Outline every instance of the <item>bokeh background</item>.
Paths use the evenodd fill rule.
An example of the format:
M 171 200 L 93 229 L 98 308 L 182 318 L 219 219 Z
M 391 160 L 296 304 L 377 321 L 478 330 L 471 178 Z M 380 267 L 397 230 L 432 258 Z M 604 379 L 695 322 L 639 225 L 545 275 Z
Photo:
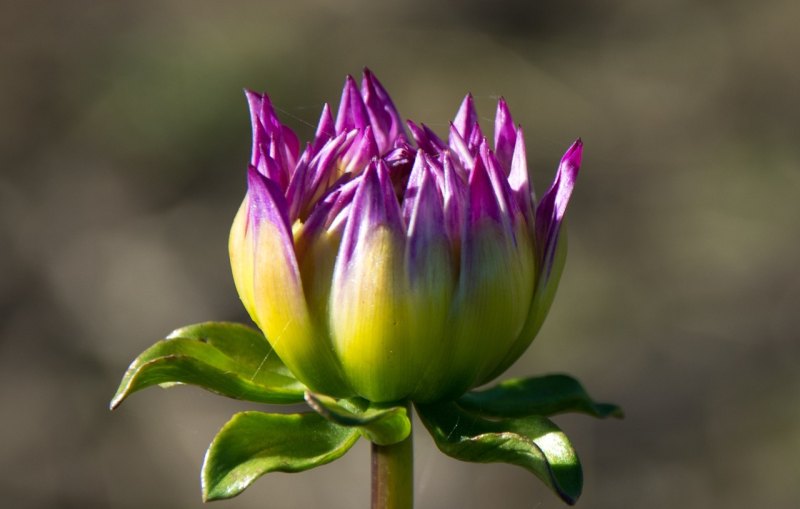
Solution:
M 323 101 L 337 101 L 344 76 L 370 65 L 393 95 L 402 114 L 444 132 L 464 93 L 474 92 L 481 115 L 489 120 L 501 93 L 526 131 L 531 170 L 540 192 L 547 185 L 562 153 L 578 135 L 586 142 L 584 165 L 570 211 L 570 257 L 557 301 L 539 338 L 508 375 L 569 371 L 583 380 L 597 398 L 622 403 L 628 414 L 623 422 L 560 417 L 583 459 L 586 481 L 580 508 L 800 508 L 800 271 L 800 64 L 800 5 L 795 0 L 663 1 L 366 1 L 54 1 L 0 2 L 0 506 L 12 508 L 200 508 L 199 471 L 205 446 L 233 412 L 256 406 L 224 400 L 194 388 L 144 391 L 111 414 L 107 404 L 129 360 L 177 326 L 210 319 L 246 320 L 230 279 L 226 248 L 228 226 L 241 200 L 250 141 L 243 87 L 268 90 L 286 122 L 308 138 Z M 525 471 L 511 466 L 462 464 L 440 455 L 423 431 L 416 436 L 418 508 L 558 508 L 561 503 Z M 341 461 L 304 474 L 271 474 L 222 508 L 367 507 L 369 448 L 362 442 Z

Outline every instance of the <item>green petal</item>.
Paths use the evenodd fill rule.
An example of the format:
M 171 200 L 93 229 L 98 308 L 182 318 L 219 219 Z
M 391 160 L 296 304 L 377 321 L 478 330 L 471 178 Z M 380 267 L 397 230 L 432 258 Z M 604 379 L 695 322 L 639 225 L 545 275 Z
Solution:
M 411 422 L 409 418 L 407 409 L 403 406 L 381 406 L 370 404 L 364 400 L 336 400 L 330 397 L 306 392 L 305 398 L 307 402 L 315 411 L 328 420 L 339 425 L 358 428 L 364 437 L 379 445 L 391 445 L 400 442 L 408 437 L 411 431 Z
M 314 413 L 292 414 L 272 414 L 250 411 L 236 414 L 229 422 L 224 425 L 212 442 L 206 454 L 202 470 L 202 491 L 204 501 L 224 499 L 238 495 L 259 477 L 270 472 L 299 472 L 323 465 L 339 458 L 351 448 L 360 436 L 357 429 L 339 426 Z
M 176 330 L 165 339 L 152 346 L 135 359 L 127 370 L 111 403 L 112 410 L 131 394 L 150 386 L 180 383 L 196 385 L 231 398 L 268 403 L 296 403 L 302 401 L 305 387 L 297 381 L 270 347 L 263 335 L 256 330 L 240 324 L 220 322 L 209 322 L 189 326 Z
M 503 382 L 492 388 L 486 390 L 467 393 L 457 401 L 460 406 L 472 412 L 489 417 L 523 417 L 531 415 L 552 415 L 571 412 L 582 413 L 600 418 L 611 417 L 621 418 L 625 415 L 619 406 L 607 403 L 597 403 L 592 400 L 582 385 L 575 379 L 565 374 L 556 374 L 539 377 L 511 379 Z
M 546 417 L 539 416 L 511 419 L 488 420 L 462 409 L 455 403 L 437 404 L 416 406 L 422 421 L 433 437 L 438 448 L 447 455 L 459 460 L 480 463 L 501 462 L 520 466 L 532 472 L 563 500 L 570 505 L 576 502 L 582 490 L 582 472 L 579 460 L 566 435 Z

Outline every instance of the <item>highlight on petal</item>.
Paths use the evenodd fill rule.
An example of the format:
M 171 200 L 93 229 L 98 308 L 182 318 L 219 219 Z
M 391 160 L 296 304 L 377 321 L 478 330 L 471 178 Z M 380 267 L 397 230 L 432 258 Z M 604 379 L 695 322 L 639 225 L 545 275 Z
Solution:
M 240 225 L 235 223 L 231 245 L 233 270 L 237 288 L 244 301 L 249 301 L 255 320 L 278 355 L 296 376 L 309 387 L 324 387 L 328 394 L 332 391 L 345 395 L 350 393 L 325 337 L 316 333 L 316 328 L 308 311 L 294 249 L 285 200 L 278 186 L 251 167 L 248 172 L 247 221 L 242 238 Z
M 546 274 L 550 270 L 548 261 L 552 261 L 557 241 L 559 228 L 564 216 L 575 182 L 580 166 L 583 143 L 579 138 L 570 147 L 562 158 L 553 183 L 543 196 L 536 210 L 536 233 L 537 243 L 540 247 L 540 257 L 543 263 L 542 269 Z
M 434 132 L 424 125 L 419 126 L 408 119 L 407 124 L 414 140 L 420 149 L 429 154 L 435 154 L 446 149 L 446 145 Z
M 460 252 L 460 246 L 462 233 L 466 225 L 466 219 L 468 199 L 468 192 L 467 185 L 458 174 L 451 156 L 446 152 L 443 163 L 444 183 L 442 195 L 443 195 L 446 232 L 456 253 Z
M 312 145 L 313 151 L 316 153 L 330 140 L 337 135 L 334 122 L 329 104 L 325 103 L 316 129 L 314 141 Z
M 379 148 L 373 133 L 371 126 L 367 127 L 359 131 L 354 141 L 341 157 L 341 172 L 346 173 L 359 174 L 365 169 L 369 161 L 379 156 L 380 154 Z
M 516 201 L 512 194 L 508 181 L 493 152 L 489 149 L 488 144 L 484 138 L 479 150 L 479 155 L 484 164 L 491 183 L 499 206 L 500 206 L 504 223 L 510 230 L 519 210 L 517 207 Z
M 474 129 L 478 122 L 478 116 L 474 104 L 474 100 L 471 93 L 465 96 L 453 121 L 453 125 L 458 133 L 463 139 L 468 141 L 470 140 Z
M 554 182 L 542 198 L 536 210 L 536 227 L 537 281 L 528 317 L 520 333 L 519 338 L 510 349 L 505 358 L 483 381 L 488 381 L 504 371 L 529 347 L 542 325 L 552 304 L 565 263 L 567 250 L 566 236 L 561 231 L 566 210 L 580 165 L 582 152 L 582 142 L 579 138 L 568 150 L 561 160 Z
M 369 116 L 380 153 L 386 153 L 392 148 L 398 139 L 406 140 L 401 118 L 391 98 L 379 81 L 369 69 L 365 68 L 363 73 L 362 88 L 362 96 Z
M 385 402 L 401 399 L 408 394 L 416 381 L 407 376 L 414 354 L 413 344 L 408 341 L 406 325 L 409 319 L 409 311 L 405 297 L 407 291 L 404 270 L 405 235 L 400 216 L 400 211 L 385 165 L 380 162 L 371 164 L 363 175 L 353 201 L 336 263 L 330 301 L 330 326 L 334 346 L 351 386 L 361 396 L 375 402 Z
M 449 133 L 449 143 L 450 149 L 459 159 L 464 168 L 472 168 L 475 163 L 475 155 L 461 135 L 455 126 L 451 123 Z
M 527 315 L 533 290 L 535 269 L 532 251 L 518 249 L 509 230 L 488 174 L 480 158 L 476 158 L 475 167 L 470 174 L 467 222 L 462 239 L 460 273 L 450 314 L 451 332 L 458 340 L 451 345 L 449 366 L 443 371 L 434 386 L 448 386 L 452 394 L 462 392 L 476 383 L 483 373 L 490 371 L 501 361 L 507 350 L 516 339 Z
M 527 158 L 523 133 L 521 127 L 517 128 L 516 141 L 511 160 L 510 171 L 508 180 L 513 194 L 522 213 L 525 219 L 533 231 L 533 191 L 530 183 L 527 162 Z
M 362 129 L 369 125 L 369 118 L 360 92 L 352 76 L 348 75 L 343 90 L 335 124 L 336 132 L 339 133 L 356 129 Z
M 495 119 L 494 140 L 495 154 L 506 176 L 508 176 L 510 171 L 512 155 L 517 141 L 517 136 L 512 117 L 505 100 L 501 97 L 498 102 Z
M 453 258 L 458 254 L 452 252 L 444 222 L 444 210 L 441 196 L 436 187 L 433 174 L 429 167 L 424 166 L 410 216 L 405 258 L 405 271 L 408 287 L 406 296 L 410 311 L 406 326 L 407 340 L 412 346 L 412 363 L 408 370 L 408 376 L 416 382 L 410 394 L 413 399 L 422 400 L 437 397 L 438 385 L 431 385 L 438 377 L 440 366 L 438 359 L 448 359 L 450 355 L 450 326 L 448 318 L 457 277 L 457 270 Z

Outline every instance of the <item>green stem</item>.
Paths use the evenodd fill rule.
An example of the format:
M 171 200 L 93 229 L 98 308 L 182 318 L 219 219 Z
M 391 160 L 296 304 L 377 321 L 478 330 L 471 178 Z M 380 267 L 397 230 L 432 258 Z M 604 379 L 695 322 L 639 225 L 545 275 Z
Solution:
M 372 509 L 413 509 L 413 433 L 409 433 L 408 438 L 394 445 L 382 446 L 372 443 Z M 411 408 L 409 404 L 408 410 L 411 417 Z

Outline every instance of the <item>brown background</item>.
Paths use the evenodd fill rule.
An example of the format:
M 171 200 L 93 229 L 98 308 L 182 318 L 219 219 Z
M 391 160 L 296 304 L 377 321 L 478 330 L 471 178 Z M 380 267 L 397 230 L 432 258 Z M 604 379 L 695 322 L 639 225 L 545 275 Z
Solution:
M 578 135 L 586 142 L 584 166 L 570 212 L 570 258 L 557 302 L 538 340 L 507 376 L 562 371 L 579 376 L 597 397 L 622 403 L 629 416 L 622 422 L 560 417 L 583 458 L 586 479 L 581 508 L 800 508 L 800 312 L 798 203 L 800 148 L 799 4 L 793 0 L 692 2 L 627 0 L 550 2 L 297 0 L 290 2 L 222 1 L 39 1 L 0 2 L 0 505 L 11 508 L 199 508 L 199 470 L 206 445 L 232 412 L 255 405 L 229 402 L 192 388 L 141 392 L 112 415 L 106 406 L 125 367 L 135 355 L 176 326 L 209 319 L 245 319 L 231 282 L 226 254 L 227 230 L 243 193 L 250 127 L 242 87 L 268 90 L 287 121 L 307 139 L 324 100 L 337 101 L 344 76 L 369 64 L 388 88 L 404 116 L 427 123 L 443 134 L 465 91 L 473 91 L 482 117 L 491 118 L 496 97 L 504 94 L 526 132 L 534 181 L 542 191 L 567 145 Z M 440 455 L 423 432 L 417 434 L 417 507 L 422 508 L 556 508 L 562 505 L 531 476 L 517 467 L 460 464 Z M 214 504 L 221 508 L 367 507 L 368 450 L 362 443 L 339 462 L 305 474 L 270 474 L 236 500 Z

